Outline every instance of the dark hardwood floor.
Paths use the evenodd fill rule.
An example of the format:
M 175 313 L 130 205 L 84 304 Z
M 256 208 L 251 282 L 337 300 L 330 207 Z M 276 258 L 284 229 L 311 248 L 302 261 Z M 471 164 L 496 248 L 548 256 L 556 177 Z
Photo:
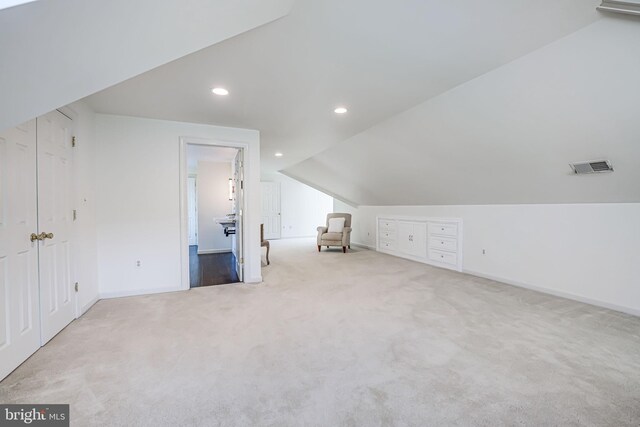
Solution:
M 239 281 L 235 268 L 235 256 L 231 253 L 209 254 L 197 255 L 197 246 L 189 246 L 190 284 L 191 288 L 197 287 L 225 284 L 240 282 Z

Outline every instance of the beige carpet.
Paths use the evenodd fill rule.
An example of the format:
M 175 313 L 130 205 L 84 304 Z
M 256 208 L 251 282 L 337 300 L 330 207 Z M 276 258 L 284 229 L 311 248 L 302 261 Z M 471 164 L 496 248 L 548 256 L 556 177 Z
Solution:
M 640 425 L 640 319 L 631 316 L 363 250 L 342 254 L 340 250 L 317 253 L 313 240 L 272 241 L 271 265 L 264 268 L 264 284 L 219 286 L 177 293 L 99 301 L 85 316 L 74 322 L 0 384 L 0 402 L 71 403 L 72 425 L 148 426 L 423 426 L 427 425 L 636 426 Z

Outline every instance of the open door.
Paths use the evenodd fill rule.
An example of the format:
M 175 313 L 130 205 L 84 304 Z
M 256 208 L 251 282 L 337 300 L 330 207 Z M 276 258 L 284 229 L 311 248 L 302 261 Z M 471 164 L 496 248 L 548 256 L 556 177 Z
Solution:
M 239 149 L 234 160 L 234 186 L 235 188 L 234 203 L 236 218 L 235 251 L 236 259 L 236 270 L 239 282 L 244 282 L 243 272 L 244 262 L 243 242 L 244 212 L 244 162 L 243 160 L 244 150 Z

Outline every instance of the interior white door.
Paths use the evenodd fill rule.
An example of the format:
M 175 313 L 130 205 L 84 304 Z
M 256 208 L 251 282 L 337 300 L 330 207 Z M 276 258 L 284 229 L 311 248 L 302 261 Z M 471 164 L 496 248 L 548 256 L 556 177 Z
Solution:
M 281 194 L 280 183 L 274 182 L 261 182 L 261 196 L 262 222 L 264 225 L 264 239 L 279 239 L 281 236 Z
M 71 120 L 56 111 L 37 119 L 38 198 L 38 229 L 41 234 L 45 232 L 46 237 L 40 241 L 39 256 L 41 328 L 42 344 L 48 341 L 74 319 L 73 285 L 70 273 L 71 259 L 70 235 L 72 223 L 71 191 L 72 187 L 72 149 Z
M 37 232 L 36 141 L 36 121 L 34 120 L 10 130 L 0 136 L 0 377 L 0 381 L 40 347 L 40 325 L 38 291 L 38 242 L 30 240 L 30 235 Z
M 196 177 L 189 176 L 188 179 L 188 186 L 187 190 L 188 202 L 188 241 L 190 246 L 198 244 L 197 235 L 197 186 Z
M 243 150 L 239 149 L 234 161 L 234 175 L 235 197 L 234 201 L 235 205 L 236 221 L 235 244 L 236 270 L 239 281 L 243 282 L 243 266 L 244 262 L 243 241 L 243 236 L 244 232 L 243 228 L 244 224 L 244 171 Z

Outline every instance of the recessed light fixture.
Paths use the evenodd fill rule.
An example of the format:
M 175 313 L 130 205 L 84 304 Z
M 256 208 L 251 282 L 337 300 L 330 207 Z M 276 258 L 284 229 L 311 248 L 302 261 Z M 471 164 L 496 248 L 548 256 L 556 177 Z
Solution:
M 347 112 L 348 111 L 347 108 L 343 107 L 338 107 L 334 109 L 334 112 L 338 114 L 343 114 Z
M 221 87 L 217 87 L 212 89 L 212 93 L 217 94 L 215 95 L 225 96 L 229 94 L 229 91 L 226 89 Z
M 275 155 L 275 157 L 283 157 L 283 153 L 279 152 L 276 152 Z

